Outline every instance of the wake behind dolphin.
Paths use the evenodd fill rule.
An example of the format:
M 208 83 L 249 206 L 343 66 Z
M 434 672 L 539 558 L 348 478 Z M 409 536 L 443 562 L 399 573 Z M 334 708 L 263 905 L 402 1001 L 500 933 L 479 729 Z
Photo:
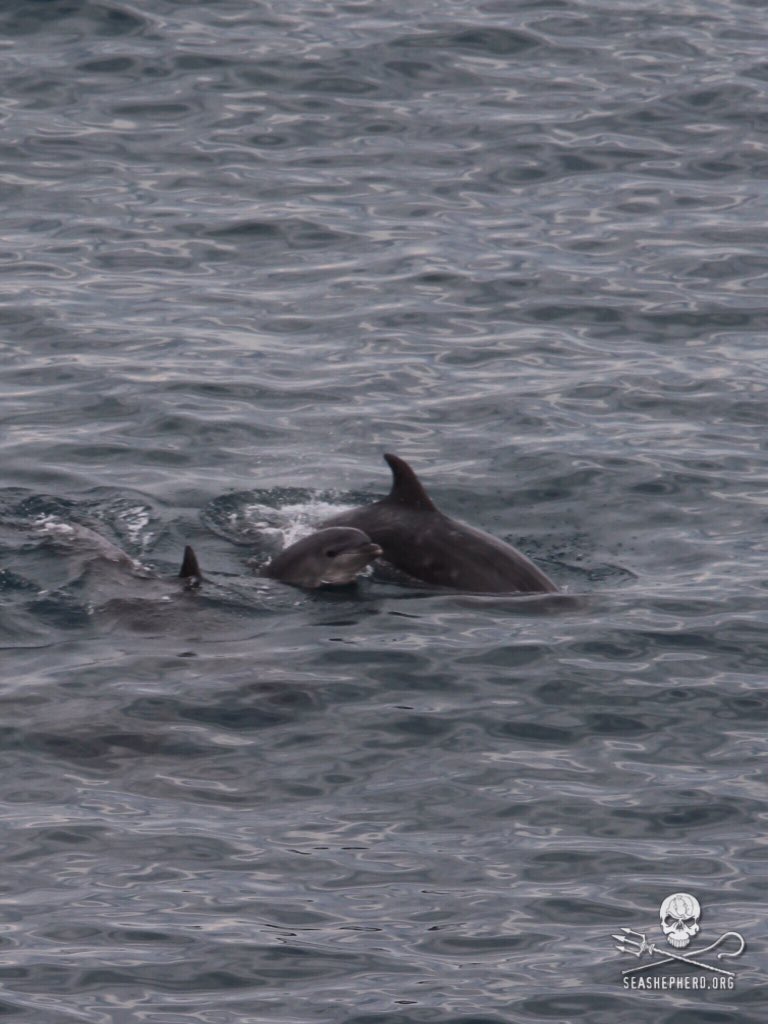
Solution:
M 537 566 L 513 547 L 490 535 L 452 519 L 437 509 L 413 470 L 404 460 L 393 454 L 384 454 L 393 474 L 393 483 L 389 495 L 382 500 L 340 514 L 326 521 L 323 526 L 347 526 L 361 530 L 382 549 L 384 559 L 413 579 L 438 586 L 478 593 L 555 593 L 559 589 Z

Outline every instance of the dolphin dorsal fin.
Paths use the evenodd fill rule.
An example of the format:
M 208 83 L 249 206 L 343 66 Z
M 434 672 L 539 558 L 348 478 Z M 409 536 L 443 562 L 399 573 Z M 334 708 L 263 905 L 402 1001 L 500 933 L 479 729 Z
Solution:
M 196 555 L 192 547 L 187 545 L 184 550 L 183 561 L 178 575 L 183 579 L 187 581 L 188 585 L 197 586 L 202 579 L 202 575 Z
M 437 510 L 412 468 L 401 458 L 392 454 L 385 454 L 384 458 L 389 465 L 393 474 L 393 483 L 388 497 L 384 500 L 419 509 L 433 511 Z

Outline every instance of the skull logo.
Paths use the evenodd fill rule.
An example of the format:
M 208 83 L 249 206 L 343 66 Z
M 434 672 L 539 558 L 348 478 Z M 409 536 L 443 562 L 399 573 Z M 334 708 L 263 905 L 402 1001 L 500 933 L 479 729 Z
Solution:
M 701 909 L 698 900 L 689 893 L 674 893 L 666 898 L 661 905 L 660 912 L 661 927 L 670 945 L 677 949 L 685 948 L 700 929 L 699 921 L 701 916 Z

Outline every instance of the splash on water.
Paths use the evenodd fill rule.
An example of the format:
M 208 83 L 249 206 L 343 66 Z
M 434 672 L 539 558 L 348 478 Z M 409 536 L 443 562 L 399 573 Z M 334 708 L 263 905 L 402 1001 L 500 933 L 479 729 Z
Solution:
M 318 499 L 310 499 L 306 501 L 275 507 L 259 503 L 250 504 L 242 510 L 242 517 L 264 537 L 276 541 L 280 548 L 287 547 L 318 529 L 323 521 L 346 510 L 353 506 L 342 506 Z

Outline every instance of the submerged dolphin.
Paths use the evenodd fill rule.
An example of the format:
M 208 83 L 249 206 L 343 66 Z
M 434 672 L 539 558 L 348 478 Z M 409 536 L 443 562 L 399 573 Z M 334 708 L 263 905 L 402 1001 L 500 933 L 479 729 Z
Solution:
M 358 528 L 336 527 L 321 530 L 291 545 L 272 560 L 265 570 L 265 575 L 289 584 L 309 588 L 315 588 L 325 585 L 340 585 L 352 583 L 367 565 L 382 554 L 382 548 Z
M 143 581 L 159 581 L 164 578 L 158 574 L 98 532 L 79 523 L 68 523 L 52 515 L 41 518 L 35 527 L 51 542 L 79 559 L 77 566 L 81 576 L 92 568 L 96 569 L 100 577 L 104 577 L 103 569 L 111 564 L 119 567 L 121 577 L 126 576 L 124 569 L 132 576 Z M 194 551 L 190 546 L 186 546 L 178 575 L 183 581 L 186 590 L 199 586 L 203 579 Z
M 557 593 L 558 587 L 527 558 L 511 546 L 489 535 L 450 518 L 436 508 L 412 468 L 399 456 L 384 454 L 393 474 L 392 490 L 384 499 L 341 514 L 327 521 L 323 526 L 349 526 L 364 531 L 383 551 L 382 557 L 398 569 L 425 583 L 478 593 Z

